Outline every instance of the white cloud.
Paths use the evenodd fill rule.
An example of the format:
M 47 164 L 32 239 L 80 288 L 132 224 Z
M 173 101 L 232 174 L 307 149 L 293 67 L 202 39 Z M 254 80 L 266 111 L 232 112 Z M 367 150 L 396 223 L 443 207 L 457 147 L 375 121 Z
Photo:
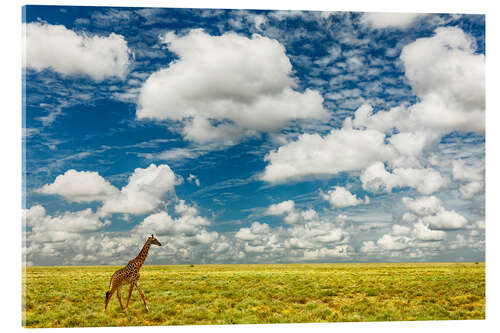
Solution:
M 39 193 L 54 195 L 59 195 L 71 202 L 85 202 L 98 201 L 102 202 L 102 207 L 99 208 L 98 213 L 104 216 L 111 213 L 118 213 L 139 215 L 148 213 L 152 211 L 163 203 L 166 195 L 170 193 L 175 193 L 174 186 L 178 184 L 181 178 L 176 176 L 167 164 L 159 165 L 152 164 L 146 168 L 136 168 L 133 173 L 129 178 L 127 184 L 119 190 L 104 179 L 96 172 L 76 171 L 72 169 L 67 171 L 62 175 L 57 176 L 55 180 L 52 184 L 47 184 L 36 190 Z
M 350 248 L 348 245 L 340 245 L 330 249 L 326 248 L 322 248 L 313 250 L 308 250 L 304 251 L 304 259 L 312 260 L 319 259 L 329 258 L 348 257 Z
M 324 137 L 317 134 L 302 134 L 296 141 L 290 142 L 267 154 L 265 160 L 269 162 L 260 178 L 265 181 L 276 183 L 308 176 L 331 175 L 344 171 L 359 170 L 365 168 L 375 161 L 380 160 L 389 160 L 394 156 L 394 152 L 385 142 L 385 134 L 374 130 L 358 130 L 345 128 L 334 130 Z
M 419 103 L 412 105 L 409 109 L 412 119 L 416 122 L 430 129 L 446 131 L 459 130 L 483 132 L 485 125 L 484 114 L 485 98 L 484 55 L 475 54 L 475 40 L 457 27 L 440 27 L 435 30 L 434 36 L 426 38 L 421 38 L 403 48 L 400 57 L 404 66 L 406 75 L 412 88 L 420 99 Z
M 401 105 L 386 112 L 379 111 L 373 115 L 371 106 L 363 105 L 357 110 L 353 118 L 346 118 L 342 130 L 334 130 L 325 137 L 313 134 L 304 134 L 296 141 L 285 144 L 276 151 L 272 151 L 265 157 L 269 163 L 260 179 L 271 182 L 281 182 L 289 179 L 311 176 L 331 175 L 343 171 L 364 169 L 374 162 L 387 162 L 395 168 L 392 175 L 377 165 L 377 171 L 381 172 L 379 183 L 388 188 L 406 186 L 414 187 L 424 194 L 429 194 L 447 185 L 447 181 L 435 170 L 422 168 L 420 157 L 426 152 L 437 146 L 442 135 L 453 130 L 480 131 L 484 130 L 484 56 L 474 54 L 473 39 L 458 28 L 438 28 L 433 37 L 419 39 L 403 48 L 401 59 L 408 79 L 419 100 L 415 105 Z M 384 133 L 389 136 L 386 144 Z M 397 129 L 398 133 L 393 135 L 393 129 Z M 384 138 L 380 140 L 376 136 Z
M 392 229 L 391 234 L 397 236 L 409 234 L 410 230 L 410 228 L 396 224 L 395 223 L 392 227 Z
M 292 212 L 293 211 L 295 207 L 295 203 L 291 200 L 286 200 L 288 201 L 284 201 L 277 204 L 273 204 L 266 210 L 265 214 L 270 215 L 280 215 Z
M 179 59 L 171 63 L 168 67 L 151 74 L 142 87 L 136 114 L 138 119 L 172 120 L 181 122 L 183 126 L 182 135 L 187 139 L 198 143 L 219 142 L 234 144 L 243 136 L 275 131 L 283 127 L 290 121 L 300 119 L 326 119 L 327 113 L 322 106 L 323 99 L 317 91 L 307 89 L 302 93 L 294 90 L 296 84 L 291 76 L 292 68 L 283 46 L 277 41 L 256 34 L 249 38 L 232 33 L 227 33 L 221 36 L 211 36 L 200 30 L 191 30 L 186 36 L 179 36 L 169 32 L 163 36 L 163 42 L 168 44 L 168 49 L 178 55 Z
M 34 221 L 38 220 L 46 215 L 46 211 L 44 207 L 40 205 L 37 205 L 33 206 L 29 209 L 23 209 L 22 211 L 23 219 L 29 223 L 30 221 Z
M 316 248 L 322 244 L 331 244 L 340 242 L 346 239 L 347 233 L 341 228 L 335 224 L 328 221 L 324 221 L 312 220 L 314 221 L 309 221 L 302 224 L 296 224 L 287 229 L 284 230 L 284 234 L 286 238 L 284 243 L 285 247 L 298 248 L 307 248 L 312 249 Z
M 339 45 L 332 45 L 328 50 L 328 54 L 325 56 L 315 61 L 315 63 L 321 66 L 325 66 L 331 63 L 337 59 L 341 54 L 341 49 Z
M 167 150 L 154 154 L 141 154 L 141 156 L 152 159 L 168 161 L 169 162 L 176 161 L 180 161 L 188 159 L 193 159 L 198 157 L 207 151 L 198 147 L 190 147 L 188 148 L 174 148 Z
M 283 232 L 286 239 L 284 243 L 285 247 L 292 248 L 313 249 L 323 245 L 337 243 L 343 240 L 347 237 L 347 233 L 343 229 L 331 222 L 314 220 L 301 224 L 294 225 Z
M 341 208 L 350 206 L 354 206 L 362 204 L 368 204 L 370 201 L 366 195 L 364 200 L 360 199 L 354 194 L 353 194 L 343 187 L 337 186 L 334 189 L 330 190 L 326 193 L 321 192 L 321 197 L 325 200 L 329 202 L 331 206 Z
M 424 241 L 437 241 L 444 240 L 446 237 L 446 232 L 445 232 L 441 230 L 432 230 L 428 228 L 428 226 L 420 222 L 420 223 L 415 224 L 414 228 L 413 233 L 417 239 Z
M 255 222 L 249 227 L 240 228 L 235 235 L 236 242 L 232 246 L 241 249 L 232 252 L 237 253 L 242 251 L 246 260 L 263 260 L 280 261 L 284 260 L 298 261 L 306 259 L 311 260 L 332 257 L 345 257 L 353 250 L 348 244 L 349 237 L 348 233 L 336 224 L 326 220 L 320 220 L 315 211 L 311 209 L 307 210 L 300 210 L 295 207 L 295 203 L 290 200 L 270 206 L 264 214 L 279 215 L 285 215 L 284 219 L 297 219 L 293 221 L 285 221 L 285 225 L 272 227 L 265 223 Z
M 432 228 L 436 229 L 449 230 L 460 229 L 464 227 L 467 223 L 467 219 L 461 215 L 454 211 L 448 211 L 443 208 L 436 214 L 434 215 L 423 216 L 422 221 L 427 224 Z
M 28 226 L 33 229 L 27 233 L 27 245 L 24 250 L 28 260 L 34 262 L 41 262 L 53 264 L 97 264 L 101 263 L 114 264 L 124 264 L 138 253 L 148 236 L 153 232 L 157 235 L 163 246 L 149 251 L 148 261 L 158 262 L 158 260 L 171 263 L 191 262 L 193 260 L 207 262 L 209 256 L 211 262 L 230 250 L 227 243 L 227 239 L 214 231 L 209 231 L 205 228 L 211 224 L 209 220 L 199 215 L 198 210 L 181 200 L 175 206 L 175 216 L 171 216 L 165 210 L 152 214 L 126 233 L 99 230 L 104 226 L 109 225 L 109 221 L 101 222 L 97 214 L 92 213 L 90 209 L 74 213 L 68 212 L 53 217 L 46 215 L 45 210 L 40 206 L 35 206 L 28 210 L 23 211 Z M 212 248 L 217 252 L 217 256 L 213 256 Z
M 270 228 L 268 224 L 256 222 L 253 222 L 250 228 L 241 228 L 235 235 L 236 238 L 247 241 L 251 241 L 256 240 L 262 238 L 263 235 L 268 235 L 270 232 Z
M 448 181 L 439 174 L 439 172 L 429 168 L 425 169 L 405 168 L 396 168 L 392 170 L 392 173 L 388 172 L 382 162 L 375 162 L 363 171 L 360 176 L 361 181 L 365 190 L 373 191 L 375 192 L 382 191 L 391 192 L 393 188 L 400 187 L 409 187 L 416 188 L 421 194 L 430 194 L 444 187 L 448 184 Z
M 386 234 L 377 240 L 377 246 L 382 249 L 387 250 L 393 251 L 394 250 L 403 250 L 409 247 L 410 246 L 409 244 L 410 238 L 403 236 L 394 236 L 387 234 Z
M 484 170 L 482 166 L 478 165 L 467 165 L 464 161 L 458 160 L 456 161 L 452 161 L 452 170 L 453 178 L 457 180 L 474 181 L 481 181 L 483 178 L 483 174 Z
M 244 257 L 249 258 L 257 256 L 257 258 L 265 258 L 260 256 L 264 256 L 267 258 L 275 258 L 277 253 L 280 253 L 283 245 L 279 242 L 281 229 L 271 229 L 269 225 L 265 223 L 253 222 L 250 228 L 242 228 L 235 234 L 235 238 L 237 241 L 233 246 L 240 249 L 232 252 L 241 253 Z
M 417 40 L 404 47 L 400 57 L 408 80 L 418 98 L 418 102 L 410 106 L 403 104 L 388 111 L 381 111 L 374 113 L 371 105 L 365 104 L 357 109 L 353 118 L 347 118 L 344 125 L 350 125 L 357 129 L 372 129 L 389 135 L 387 140 L 394 152 L 393 157 L 385 161 L 394 169 L 391 173 L 384 168 L 381 159 L 365 170 L 362 175 L 364 189 L 389 191 L 394 187 L 410 186 L 416 188 L 423 194 L 429 194 L 448 185 L 448 180 L 444 178 L 436 171 L 427 167 L 428 163 L 425 158 L 436 149 L 443 135 L 452 131 L 473 131 L 482 132 L 484 128 L 484 56 L 475 53 L 474 39 L 458 28 L 436 28 L 434 36 Z M 463 161 L 453 162 L 453 177 L 458 180 L 468 180 L 469 184 L 460 184 L 461 196 L 469 199 L 481 191 L 481 186 L 476 182 L 482 182 L 482 168 L 475 166 L 467 166 Z
M 125 78 L 130 64 L 129 49 L 123 36 L 112 33 L 108 37 L 96 36 L 91 36 L 87 34 L 79 34 L 61 25 L 53 25 L 37 22 L 22 24 L 25 32 L 25 62 L 24 66 L 39 71 L 49 68 L 63 75 L 87 75 L 97 82 L 112 77 Z
M 471 199 L 477 194 L 484 193 L 484 166 L 476 164 L 475 165 L 467 164 L 462 160 L 456 160 L 452 162 L 452 172 L 453 178 L 461 182 L 467 182 L 459 185 L 459 191 L 462 198 L 467 199 Z
M 360 249 L 360 252 L 364 253 L 368 253 L 377 251 L 378 249 L 374 241 L 364 241 Z
M 121 189 L 119 194 L 108 198 L 104 202 L 101 211 L 106 214 L 111 213 L 122 213 L 139 215 L 148 213 L 155 209 L 163 202 L 164 196 L 170 192 L 173 193 L 176 183 L 176 179 L 175 175 L 168 165 L 165 164 L 157 166 L 152 164 L 144 169 L 140 168 L 136 168 L 133 173 L 129 178 L 128 184 Z
M 98 230 L 111 223 L 108 221 L 101 221 L 100 217 L 89 208 L 81 211 L 73 212 L 66 212 L 62 214 L 53 216 L 47 215 L 44 207 L 39 204 L 28 209 L 23 210 L 23 215 L 26 222 L 26 226 L 30 228 L 30 241 L 37 242 L 54 242 L 67 240 L 77 238 L 79 234 Z
M 176 226 L 174 221 L 172 217 L 165 211 L 160 211 L 162 212 L 152 214 L 146 217 L 138 226 L 134 228 L 136 233 L 149 234 L 155 233 L 159 236 L 169 234 L 173 234 Z
M 360 19 L 360 21 L 363 25 L 377 29 L 391 28 L 400 29 L 404 29 L 409 27 L 419 19 L 422 18 L 429 14 L 411 13 L 363 13 Z
M 473 227 L 475 227 L 479 229 L 483 229 L 484 231 L 485 227 L 485 221 L 483 220 L 480 220 L 476 221 L 473 225 Z
M 258 30 L 262 30 L 262 25 L 265 25 L 267 21 L 267 18 L 263 15 L 250 15 L 249 18 L 254 21 L 256 29 Z
M 382 235 L 375 241 L 364 241 L 360 248 L 360 252 L 369 256 L 375 256 L 408 257 L 425 257 L 428 255 L 434 256 L 448 247 L 451 248 L 454 244 L 442 242 L 447 239 L 447 230 L 455 230 L 465 228 L 467 223 L 466 219 L 455 211 L 448 211 L 442 205 L 441 200 L 434 196 L 412 198 L 406 197 L 402 199 L 403 204 L 412 211 L 404 214 L 402 220 L 410 225 L 405 225 L 393 224 L 390 233 Z M 476 225 L 470 225 L 468 229 L 476 229 Z
M 294 201 L 288 200 L 280 203 L 271 205 L 264 213 L 266 215 L 284 215 L 283 221 L 287 224 L 293 224 L 304 223 L 317 220 L 318 218 L 317 212 L 312 209 L 303 210 L 297 209 L 296 210 Z
M 402 198 L 403 204 L 419 217 L 406 218 L 406 220 L 419 222 L 426 226 L 428 226 L 433 229 L 446 230 L 451 230 L 464 228 L 468 222 L 466 218 L 453 210 L 451 211 L 446 210 L 442 205 L 441 200 L 434 196 L 422 197 L 415 199 L 406 197 Z
M 116 195 L 119 191 L 96 172 L 78 171 L 71 169 L 62 174 L 56 177 L 56 178 L 52 184 L 47 184 L 35 191 L 39 193 L 54 195 L 59 195 L 71 202 L 79 202 L 102 201 L 111 196 Z
M 352 126 L 356 128 L 367 128 L 376 130 L 384 133 L 390 132 L 395 128 L 400 128 L 404 124 L 409 122 L 408 115 L 405 106 L 399 106 L 392 108 L 386 112 L 380 111 L 376 113 L 373 113 L 373 109 L 371 105 L 365 103 L 356 109 L 352 122 Z
M 472 199 L 476 194 L 483 193 L 483 183 L 481 182 L 474 181 L 460 186 L 459 191 L 463 199 Z
M 197 176 L 192 174 L 189 174 L 188 179 L 187 177 L 188 182 L 193 183 L 197 186 L 199 187 L 200 186 L 200 182 Z
M 181 199 L 175 206 L 175 212 L 180 215 L 178 218 L 172 217 L 165 211 L 152 214 L 148 216 L 131 231 L 135 233 L 147 235 L 153 233 L 162 236 L 176 237 L 178 243 L 184 237 L 190 237 L 188 240 L 192 241 L 194 236 L 196 241 L 202 241 L 204 242 L 216 238 L 216 234 L 207 234 L 204 228 L 212 223 L 207 219 L 199 215 L 198 210 L 193 206 L 188 205 Z
M 419 216 L 433 215 L 438 213 L 442 207 L 442 203 L 440 199 L 434 196 L 428 196 L 426 197 L 415 198 L 403 197 L 402 200 L 403 204 L 413 212 Z
M 415 159 L 411 159 L 411 157 L 416 158 L 423 154 L 423 152 L 439 144 L 441 136 L 439 133 L 435 133 L 431 131 L 423 131 L 403 132 L 392 135 L 388 140 L 401 156 L 391 162 L 396 165 L 402 166 L 405 158 L 410 158 L 408 165 L 414 165 L 419 162 Z

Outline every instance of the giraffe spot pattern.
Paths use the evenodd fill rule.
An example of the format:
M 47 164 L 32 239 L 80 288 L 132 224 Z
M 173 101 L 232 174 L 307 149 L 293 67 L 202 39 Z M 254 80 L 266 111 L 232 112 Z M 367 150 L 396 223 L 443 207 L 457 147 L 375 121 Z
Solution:
M 131 285 L 126 308 L 128 304 L 133 286 L 137 288 L 143 300 L 146 311 L 149 311 L 144 295 L 141 289 L 140 289 L 138 281 L 140 277 L 139 271 L 147 256 L 151 243 L 160 246 L 162 245 L 153 235 L 148 238 L 141 251 L 137 257 L 128 262 L 127 266 L 117 270 L 112 276 L 111 279 L 109 289 L 106 293 L 105 310 L 112 295 L 116 290 L 122 311 L 127 309 L 123 307 L 121 300 L 121 289 L 122 285 L 131 284 Z

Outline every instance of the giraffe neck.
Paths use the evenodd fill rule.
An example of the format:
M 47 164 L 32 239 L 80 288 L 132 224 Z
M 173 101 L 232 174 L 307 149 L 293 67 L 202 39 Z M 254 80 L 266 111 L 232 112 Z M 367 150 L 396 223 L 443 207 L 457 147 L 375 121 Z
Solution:
M 138 255 L 133 261 L 137 262 L 139 264 L 139 268 L 142 266 L 145 261 L 148 254 L 149 249 L 151 244 L 149 238 L 144 245 L 142 249 Z

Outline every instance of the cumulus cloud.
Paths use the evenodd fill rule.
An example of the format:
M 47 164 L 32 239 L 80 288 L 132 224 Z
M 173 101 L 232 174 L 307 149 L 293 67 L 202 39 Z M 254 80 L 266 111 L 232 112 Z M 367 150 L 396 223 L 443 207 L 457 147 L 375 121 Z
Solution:
M 236 238 L 246 241 L 251 241 L 256 240 L 260 238 L 264 235 L 266 235 L 270 233 L 270 228 L 268 224 L 256 222 L 253 222 L 250 228 L 241 228 L 235 235 Z
M 375 192 L 378 192 L 382 191 L 391 192 L 393 188 L 402 187 L 409 187 L 416 188 L 421 194 L 430 194 L 446 186 L 448 183 L 447 179 L 443 178 L 438 171 L 428 168 L 424 169 L 406 168 L 396 168 L 392 170 L 392 173 L 386 170 L 384 164 L 381 162 L 375 162 L 363 171 L 360 176 L 360 179 L 363 185 L 363 189 Z
M 437 241 L 444 240 L 446 237 L 446 232 L 445 232 L 441 230 L 433 230 L 429 229 L 429 227 L 421 222 L 418 222 L 414 227 L 413 233 L 417 239 L 425 241 Z
M 242 254 L 242 258 L 252 261 L 257 259 L 266 260 L 276 260 L 280 261 L 284 260 L 314 260 L 328 258 L 346 257 L 351 254 L 352 248 L 347 244 L 348 238 L 348 234 L 339 227 L 332 223 L 325 221 L 312 220 L 301 224 L 294 224 L 288 227 L 279 226 L 272 228 L 267 223 L 253 222 L 250 227 L 240 228 L 235 235 L 235 239 L 239 242 L 234 243 L 233 247 L 240 248 L 242 251 L 234 251 Z
M 325 193 L 321 192 L 321 197 L 330 203 L 332 207 L 343 208 L 343 207 L 354 206 L 362 204 L 368 204 L 370 201 L 367 195 L 364 200 L 360 199 L 354 194 L 349 191 L 343 187 L 337 186 Z
M 373 108 L 369 103 L 364 103 L 357 108 L 352 119 L 347 117 L 348 122 L 352 122 L 352 127 L 357 128 L 370 128 L 384 133 L 387 132 L 391 132 L 395 128 L 399 128 L 404 123 L 408 122 L 408 115 L 405 108 L 403 106 L 399 106 L 392 108 L 387 112 L 381 111 L 373 114 Z
M 265 214 L 270 215 L 280 215 L 292 212 L 294 210 L 295 206 L 295 202 L 292 200 L 286 200 L 288 201 L 284 201 L 277 204 L 273 204 L 266 210 Z
M 59 264 L 100 264 L 104 263 L 113 264 L 124 264 L 139 252 L 148 235 L 154 232 L 164 246 L 149 252 L 148 260 L 154 262 L 185 263 L 195 259 L 199 262 L 211 262 L 230 250 L 233 246 L 229 244 L 228 239 L 217 232 L 206 230 L 212 224 L 210 220 L 200 215 L 196 207 L 188 204 L 184 200 L 180 200 L 175 203 L 172 213 L 162 210 L 148 216 L 138 224 L 126 232 L 102 231 L 101 229 L 111 223 L 89 209 L 76 212 L 67 212 L 52 216 L 48 215 L 42 206 L 37 205 L 23 211 L 23 216 L 28 227 L 26 245 L 24 250 L 27 260 L 40 263 Z M 236 257 L 233 252 L 225 256 Z M 216 258 L 212 256 L 217 253 Z
M 440 199 L 434 196 L 429 196 L 425 197 L 415 198 L 403 197 L 402 200 L 403 204 L 414 213 L 420 216 L 432 215 L 436 214 L 440 211 L 442 207 L 442 203 Z
M 187 35 L 180 36 L 168 31 L 162 39 L 170 51 L 175 53 L 179 58 L 167 67 L 153 73 L 146 81 L 141 89 L 136 114 L 138 119 L 168 120 L 179 121 L 183 126 L 182 133 L 185 139 L 198 143 L 220 142 L 235 144 L 242 136 L 275 131 L 281 128 L 291 121 L 301 119 L 326 119 L 327 114 L 322 105 L 323 99 L 317 91 L 307 89 L 303 92 L 295 91 L 296 83 L 291 76 L 292 67 L 283 47 L 279 42 L 256 34 L 249 38 L 233 33 L 227 33 L 221 36 L 212 36 L 200 30 L 191 30 Z
M 155 164 L 151 164 L 148 168 L 136 168 L 133 173 L 129 178 L 127 184 L 119 190 L 104 179 L 96 172 L 92 172 L 69 170 L 62 175 L 57 176 L 55 180 L 52 184 L 47 184 L 35 191 L 44 194 L 59 195 L 71 202 L 82 202 L 101 201 L 102 205 L 97 213 L 105 215 L 112 213 L 118 213 L 139 215 L 148 213 L 152 211 L 163 203 L 165 196 L 169 193 L 174 193 L 174 187 L 179 180 L 169 166 L 165 164 L 156 166 Z
M 469 165 L 464 162 L 465 161 L 457 160 L 452 162 L 452 170 L 453 178 L 457 180 L 472 181 L 482 181 L 483 177 L 484 168 L 478 165 Z
M 172 217 L 165 210 L 148 216 L 131 231 L 134 233 L 143 234 L 154 233 L 160 236 L 169 236 L 178 238 L 176 242 L 179 242 L 181 238 L 188 237 L 191 243 L 196 242 L 209 243 L 217 237 L 218 233 L 208 233 L 205 228 L 211 224 L 210 220 L 200 216 L 198 210 L 193 206 L 187 205 L 184 200 L 180 200 L 174 207 L 175 212 L 180 216 L 176 217 Z
M 386 250 L 403 250 L 409 247 L 410 238 L 405 236 L 395 236 L 387 234 L 386 234 L 377 240 L 377 241 L 376 245 L 380 248 Z
M 467 228 L 473 230 L 480 230 L 481 223 L 468 225 L 467 219 L 453 210 L 447 210 L 443 207 L 440 199 L 434 196 L 424 196 L 416 198 L 403 197 L 401 202 L 411 211 L 403 214 L 402 221 L 408 225 L 393 224 L 390 232 L 381 236 L 376 240 L 364 241 L 359 249 L 360 253 L 369 256 L 377 256 L 377 258 L 386 256 L 391 257 L 424 257 L 427 255 L 435 255 L 440 251 L 454 247 L 453 243 L 443 243 L 447 238 L 447 231 Z M 472 243 L 466 245 L 473 247 Z
M 444 134 L 454 131 L 473 131 L 482 132 L 484 128 L 484 56 L 475 54 L 474 39 L 458 28 L 436 28 L 432 37 L 418 39 L 404 47 L 400 57 L 408 80 L 418 98 L 418 102 L 412 105 L 403 104 L 386 111 L 379 111 L 375 113 L 370 105 L 364 104 L 356 110 L 354 117 L 345 119 L 343 128 L 333 130 L 324 137 L 317 134 L 302 134 L 294 141 L 288 142 L 277 149 L 268 153 L 265 158 L 268 163 L 260 178 L 265 181 L 275 183 L 312 176 L 332 175 L 344 171 L 364 170 L 362 177 L 364 189 L 390 191 L 395 187 L 413 187 L 423 194 L 430 194 L 448 185 L 447 179 L 442 177 L 439 172 L 428 167 L 425 155 L 436 148 Z M 469 188 L 463 188 L 463 195 L 472 197 L 478 186 L 469 184 Z M 383 161 L 392 167 L 392 173 L 384 169 Z
M 330 249 L 326 248 L 322 248 L 313 250 L 308 250 L 304 251 L 304 259 L 309 260 L 314 260 L 319 259 L 330 258 L 347 257 L 351 248 L 347 245 L 340 245 Z
M 478 182 L 474 181 L 460 186 L 459 191 L 463 199 L 469 199 L 473 198 L 476 194 L 484 193 L 484 186 L 482 182 Z
M 145 214 L 152 211 L 162 203 L 165 195 L 174 192 L 174 187 L 176 184 L 176 179 L 175 175 L 168 165 L 165 164 L 157 166 L 153 164 L 146 168 L 136 168 L 133 174 L 129 177 L 128 184 L 122 188 L 117 195 L 107 198 L 103 203 L 101 210 L 104 214 L 113 213 L 135 214 L 136 215 Z
M 337 243 L 343 240 L 345 240 L 348 235 L 346 231 L 333 223 L 326 221 L 316 221 L 311 221 L 304 224 L 294 225 L 286 230 L 289 238 L 285 243 L 286 247 L 299 248 L 306 248 L 310 249 L 317 248 L 320 244 Z
M 364 241 L 361 246 L 360 251 L 362 253 L 369 253 L 377 251 L 378 248 L 377 247 L 374 241 Z
M 426 226 L 420 223 L 418 223 L 411 232 L 408 227 L 400 226 L 394 228 L 390 234 L 384 234 L 375 241 L 364 241 L 361 246 L 359 251 L 362 254 L 370 256 L 377 256 L 377 258 L 392 257 L 399 257 L 403 256 L 410 257 L 423 256 L 426 254 L 420 249 L 428 248 L 432 249 L 441 246 L 439 242 L 444 240 L 447 234 L 443 231 L 431 230 Z
M 392 227 L 392 229 L 391 234 L 396 236 L 405 235 L 410 233 L 410 228 L 396 224 L 395 223 Z
M 96 172 L 82 171 L 77 171 L 73 169 L 69 169 L 63 174 L 56 177 L 56 178 L 52 184 L 47 184 L 34 192 L 51 195 L 59 195 L 71 202 L 79 202 L 102 201 L 111 196 L 118 194 L 118 190 Z
M 467 219 L 461 215 L 454 211 L 448 211 L 443 208 L 439 212 L 434 215 L 430 215 L 422 217 L 422 221 L 427 224 L 431 227 L 435 229 L 451 230 L 463 228 L 467 223 Z
M 475 40 L 457 27 L 438 27 L 432 37 L 421 38 L 403 48 L 400 57 L 405 69 L 405 74 L 420 101 L 409 108 L 412 118 L 420 124 L 428 128 L 446 131 L 458 130 L 484 132 L 485 123 L 484 115 L 485 99 L 484 55 L 475 53 Z
M 424 17 L 429 14 L 413 13 L 363 13 L 360 19 L 360 21 L 363 25 L 377 29 L 391 28 L 398 29 L 403 29 L 407 28 L 420 19 Z
M 130 65 L 130 52 L 123 36 L 113 33 L 106 37 L 102 36 L 84 34 L 75 32 L 62 25 L 54 25 L 37 22 L 23 24 L 25 35 L 25 67 L 39 71 L 50 69 L 63 75 L 86 75 L 98 82 L 110 77 L 117 77 L 124 80 Z
M 459 185 L 459 191 L 462 198 L 467 199 L 472 199 L 476 195 L 484 192 L 484 167 L 477 165 L 473 165 L 467 164 L 463 161 L 460 160 L 452 162 L 452 172 L 453 178 L 463 183 Z
M 276 204 L 274 204 L 268 207 L 264 214 L 267 215 L 274 215 L 278 216 L 283 215 L 285 223 L 290 224 L 305 223 L 309 221 L 313 221 L 318 219 L 318 215 L 316 211 L 312 209 L 302 210 L 295 208 L 295 204 L 293 200 L 289 200 Z
M 429 197 L 411 198 L 406 197 L 402 198 L 403 204 L 413 213 L 417 215 L 413 217 L 410 213 L 404 218 L 408 221 L 414 221 L 421 222 L 423 225 L 428 226 L 433 229 L 444 230 L 452 230 L 464 228 L 468 223 L 467 219 L 452 209 L 451 211 L 445 209 L 442 205 L 441 200 L 434 196 Z
M 26 226 L 30 228 L 30 241 L 39 242 L 54 242 L 77 238 L 79 234 L 98 230 L 111 223 L 108 221 L 102 221 L 98 215 L 93 212 L 90 208 L 81 211 L 73 212 L 66 212 L 62 214 L 53 216 L 48 215 L 44 207 L 40 205 L 36 205 L 28 209 L 23 210 L 23 216 L 26 222 Z
M 264 214 L 269 215 L 283 216 L 285 224 L 273 227 L 268 224 L 255 221 L 248 227 L 241 228 L 236 232 L 228 250 L 242 260 L 249 262 L 276 261 L 288 261 L 317 260 L 327 258 L 339 258 L 349 256 L 353 251 L 352 247 L 348 245 L 349 235 L 339 224 L 320 219 L 315 210 L 301 210 L 296 208 L 293 200 L 289 200 L 269 206 Z
M 323 137 L 318 134 L 303 134 L 295 141 L 290 142 L 267 154 L 265 160 L 269 162 L 260 178 L 268 182 L 276 183 L 308 176 L 320 176 L 336 174 L 343 171 L 360 170 L 379 160 L 388 160 L 394 156 L 394 152 L 385 142 L 385 135 L 379 131 L 371 130 L 358 130 L 345 127 L 339 130 L 333 130 L 327 135 Z
M 250 228 L 242 228 L 235 234 L 235 238 L 243 243 L 238 244 L 233 244 L 233 246 L 238 247 L 242 250 L 240 252 L 243 257 L 260 256 L 264 255 L 268 258 L 277 256 L 275 255 L 281 252 L 282 248 L 282 244 L 279 240 L 280 236 L 279 230 L 272 230 L 267 223 L 253 222 Z

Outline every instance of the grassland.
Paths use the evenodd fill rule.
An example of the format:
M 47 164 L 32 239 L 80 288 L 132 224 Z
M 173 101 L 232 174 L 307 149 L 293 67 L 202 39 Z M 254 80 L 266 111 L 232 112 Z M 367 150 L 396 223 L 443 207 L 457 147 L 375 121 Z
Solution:
M 395 321 L 418 320 L 485 319 L 485 263 L 427 263 L 423 264 L 306 264 L 284 265 L 227 265 L 173 266 L 143 266 L 141 273 L 141 284 L 151 311 L 146 314 L 137 289 L 133 292 L 128 313 L 122 313 L 117 298 L 113 296 L 107 311 L 103 313 L 104 297 L 111 275 L 118 267 L 105 266 L 95 267 L 28 267 L 23 272 L 24 292 L 23 326 L 32 327 L 142 326 L 155 325 L 330 322 L 347 321 Z M 126 299 L 128 286 L 124 286 L 122 298 Z

